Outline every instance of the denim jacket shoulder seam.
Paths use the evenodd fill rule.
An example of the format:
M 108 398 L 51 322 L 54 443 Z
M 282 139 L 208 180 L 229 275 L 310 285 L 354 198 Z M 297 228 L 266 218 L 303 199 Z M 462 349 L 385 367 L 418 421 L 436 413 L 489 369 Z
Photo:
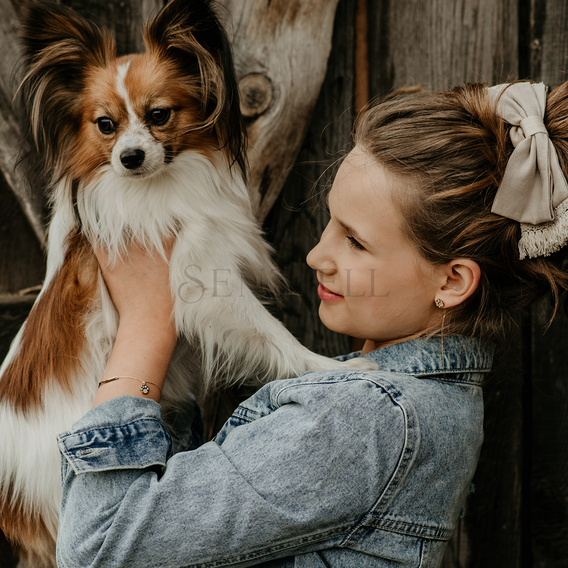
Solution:
M 448 384 L 456 385 L 474 388 L 478 389 L 482 388 L 482 382 L 474 382 L 465 380 L 453 379 L 436 378 L 435 380 L 441 383 Z
M 470 367 L 466 368 L 435 368 L 427 370 L 419 370 L 414 373 L 410 373 L 406 371 L 399 371 L 405 374 L 411 374 L 415 376 L 430 376 L 443 375 L 466 374 L 488 373 L 492 370 L 490 368 L 482 367 Z
M 481 387 L 481 381 L 476 380 L 458 379 L 443 376 L 455 374 L 487 373 L 487 369 L 442 370 L 435 372 L 420 372 L 414 373 L 406 371 L 384 370 L 379 369 L 374 371 L 359 371 L 355 370 L 342 373 L 339 377 L 336 372 L 331 375 L 320 380 L 305 380 L 295 381 L 291 384 L 284 385 L 277 389 L 270 397 L 273 406 L 272 411 L 281 405 L 279 401 L 281 394 L 290 389 L 306 386 L 316 386 L 324 384 L 338 384 L 355 380 L 363 380 L 372 383 L 378 387 L 382 387 L 382 382 L 379 377 L 373 376 L 378 373 L 380 376 L 388 379 L 388 375 L 393 376 L 401 376 L 418 379 L 427 378 L 441 382 L 477 387 Z
M 386 374 L 391 375 L 408 375 L 405 373 L 390 371 L 383 371 L 379 370 L 367 371 L 350 370 L 352 371 L 342 372 L 339 377 L 335 370 L 333 374 L 320 380 L 303 380 L 282 386 L 273 394 L 275 408 L 281 406 L 279 399 L 282 394 L 287 390 L 305 386 L 319 386 L 329 384 L 339 384 L 354 381 L 365 381 L 371 383 L 376 387 L 385 390 L 381 381 L 377 380 L 373 375 L 380 372 L 381 376 Z
M 456 378 L 447 375 L 452 375 L 476 373 L 486 373 L 490 371 L 478 370 L 468 370 L 466 371 L 460 371 L 456 370 L 452 371 L 441 371 L 434 373 L 425 373 L 393 372 L 393 374 L 402 375 L 417 379 L 431 380 L 443 383 L 475 387 L 482 387 L 482 380 L 472 380 Z

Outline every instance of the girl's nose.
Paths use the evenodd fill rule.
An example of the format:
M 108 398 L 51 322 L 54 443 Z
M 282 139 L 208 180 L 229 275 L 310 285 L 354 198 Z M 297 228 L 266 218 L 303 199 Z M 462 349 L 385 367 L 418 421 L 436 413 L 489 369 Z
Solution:
M 333 260 L 332 251 L 328 236 L 328 227 L 323 233 L 318 244 L 308 253 L 306 260 L 308 265 L 315 270 L 328 275 L 335 272 L 335 264 Z

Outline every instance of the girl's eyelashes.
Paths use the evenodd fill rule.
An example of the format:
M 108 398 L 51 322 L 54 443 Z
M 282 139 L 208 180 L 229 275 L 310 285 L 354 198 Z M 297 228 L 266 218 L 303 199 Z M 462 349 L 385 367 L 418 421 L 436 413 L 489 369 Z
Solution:
M 365 250 L 365 247 L 358 242 L 355 238 L 351 236 L 347 236 L 347 238 L 349 242 L 349 246 L 357 250 Z

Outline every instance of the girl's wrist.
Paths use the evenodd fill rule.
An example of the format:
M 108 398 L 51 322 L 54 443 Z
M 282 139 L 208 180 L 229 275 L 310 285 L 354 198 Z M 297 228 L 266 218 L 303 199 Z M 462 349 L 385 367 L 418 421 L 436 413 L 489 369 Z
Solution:
M 159 401 L 165 377 L 177 340 L 175 326 L 171 318 L 167 320 L 160 318 L 140 318 L 136 314 L 121 318 L 114 346 L 104 374 L 99 380 L 104 380 L 113 377 L 130 377 L 106 383 L 99 387 L 94 403 L 94 407 L 105 400 L 125 394 L 150 398 Z M 148 382 L 148 393 L 141 389 L 142 381 Z

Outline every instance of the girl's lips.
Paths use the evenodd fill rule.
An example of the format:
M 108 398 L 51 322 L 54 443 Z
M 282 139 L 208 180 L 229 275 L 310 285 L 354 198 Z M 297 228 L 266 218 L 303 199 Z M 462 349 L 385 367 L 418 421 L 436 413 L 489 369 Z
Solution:
M 326 288 L 320 283 L 318 287 L 318 295 L 322 301 L 335 301 L 343 299 L 343 296 L 336 294 L 332 292 Z

